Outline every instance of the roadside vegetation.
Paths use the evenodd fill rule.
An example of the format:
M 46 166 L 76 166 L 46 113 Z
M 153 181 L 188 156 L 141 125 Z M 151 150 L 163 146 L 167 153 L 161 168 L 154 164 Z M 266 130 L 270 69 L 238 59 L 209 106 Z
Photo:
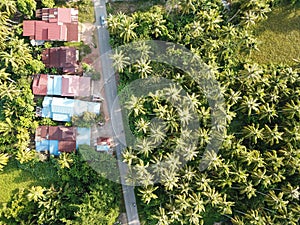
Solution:
M 115 68 L 119 73 L 120 79 L 119 91 L 128 95 L 126 99 L 122 94 L 121 99 L 124 104 L 124 120 L 128 122 L 136 141 L 123 154 L 124 161 L 130 166 L 131 175 L 128 180 L 140 182 L 142 186 L 136 189 L 139 200 L 138 207 L 142 224 L 152 225 L 157 224 L 180 224 L 211 225 L 215 222 L 222 221 L 236 225 L 284 224 L 298 225 L 300 220 L 299 189 L 300 178 L 299 125 L 300 115 L 299 88 L 300 82 L 299 67 L 290 65 L 294 52 L 290 54 L 288 59 L 280 64 L 275 57 L 264 61 L 243 57 L 255 52 L 259 45 L 259 39 L 256 35 L 257 28 L 271 21 L 266 20 L 268 15 L 273 16 L 272 11 L 276 12 L 283 2 L 271 0 L 257 1 L 233 1 L 230 11 L 226 10 L 220 0 L 185 1 L 175 0 L 164 6 L 155 6 L 144 12 L 139 11 L 129 14 L 119 12 L 108 17 L 108 26 L 111 36 L 111 43 L 113 47 L 141 40 L 160 40 L 180 44 L 188 48 L 209 66 L 220 85 L 220 91 L 224 97 L 226 105 L 208 105 L 219 100 L 217 95 L 207 96 L 191 76 L 180 69 L 149 60 L 153 51 L 152 46 L 136 44 L 136 49 L 140 50 L 140 57 L 130 66 L 127 48 L 121 48 L 112 55 Z M 130 89 L 126 90 L 126 86 L 135 80 L 153 77 L 169 78 L 179 86 L 167 86 L 151 93 L 146 97 L 132 95 Z M 207 144 L 214 142 L 210 137 L 216 130 L 221 131 L 219 138 L 224 140 L 218 154 L 212 152 L 203 156 Z M 196 112 L 200 127 L 194 132 L 185 129 L 182 124 L 193 121 L 192 110 Z M 221 108 L 221 114 L 226 122 L 218 125 L 212 124 L 211 111 Z M 173 59 L 182 56 L 182 64 L 188 66 L 192 64 L 170 46 L 168 50 L 168 58 Z M 211 162 L 206 170 L 200 171 L 199 165 L 203 159 Z M 147 81 L 137 89 L 147 91 Z M 180 109 L 173 106 L 174 99 L 180 102 Z M 295 43 L 286 43 L 288 50 Z M 297 24 L 293 24 L 295 32 L 299 31 Z M 184 99 L 181 95 L 182 91 L 188 92 Z M 297 1 L 288 1 L 287 4 L 292 5 Z M 154 183 L 156 178 L 160 178 L 160 183 Z M 154 118 L 158 118 L 159 124 L 156 124 Z M 181 167 L 183 161 L 187 163 Z
M 162 5 L 166 2 L 162 0 L 136 0 L 134 1 L 119 1 L 111 2 L 107 3 L 106 8 L 107 6 L 107 13 L 110 14 L 117 14 L 118 12 L 122 12 L 126 14 L 130 14 L 134 12 L 141 11 L 145 11 L 149 10 L 152 6 L 157 5 Z

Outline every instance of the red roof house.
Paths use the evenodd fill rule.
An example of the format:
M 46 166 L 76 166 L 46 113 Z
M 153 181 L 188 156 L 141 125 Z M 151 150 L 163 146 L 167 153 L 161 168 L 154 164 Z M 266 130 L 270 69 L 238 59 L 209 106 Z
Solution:
M 39 126 L 36 131 L 36 135 L 43 139 L 53 140 L 64 141 L 75 141 L 76 143 L 76 128 L 74 127 L 55 126 L 54 126 Z
M 66 73 L 76 73 L 78 70 L 78 64 L 77 59 L 76 48 L 74 47 L 53 47 L 55 48 L 51 48 L 43 50 L 42 55 L 42 61 L 45 65 L 45 66 L 50 68 L 53 67 L 58 68 L 62 68 L 63 72 Z
M 35 95 L 47 95 L 47 89 L 48 79 L 48 75 L 42 74 L 34 76 L 32 88 L 34 96 Z
M 91 78 L 89 77 L 81 77 L 77 76 L 63 75 L 62 78 L 62 96 L 81 96 L 83 97 L 90 96 L 90 84 Z
M 56 41 L 79 41 L 78 34 L 78 10 L 73 8 L 54 8 L 52 9 L 46 8 L 36 10 L 36 17 L 42 20 L 25 20 L 23 23 L 23 36 L 29 36 L 33 40 Z
M 75 97 L 87 97 L 91 95 L 91 90 L 90 86 L 91 78 L 89 77 L 83 77 L 72 75 L 50 75 L 40 74 L 34 76 L 33 80 L 32 89 L 34 95 L 39 95 L 43 96 L 50 95 L 66 96 Z
M 43 151 L 47 150 L 51 153 L 55 155 L 58 155 L 60 151 L 61 152 L 72 152 L 76 151 L 76 131 L 77 131 L 75 127 L 53 126 L 39 126 L 36 130 L 36 150 L 39 151 Z

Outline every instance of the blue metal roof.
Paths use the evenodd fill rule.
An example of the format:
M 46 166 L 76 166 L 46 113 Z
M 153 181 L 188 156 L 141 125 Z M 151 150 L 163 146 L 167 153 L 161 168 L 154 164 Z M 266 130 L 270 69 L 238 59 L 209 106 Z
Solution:
M 65 98 L 51 97 L 46 96 L 43 102 L 42 117 L 48 117 L 58 121 L 70 121 L 72 116 L 75 115 L 80 115 L 84 112 L 87 111 L 92 112 L 98 114 L 100 114 L 100 103 L 77 100 Z
M 61 95 L 62 89 L 62 76 L 60 75 L 48 75 L 47 91 L 47 95 Z
M 91 139 L 91 129 L 89 128 L 83 128 L 77 127 L 76 145 L 76 147 L 77 149 L 79 145 L 85 144 L 90 145 Z
M 44 151 L 48 150 L 50 154 L 57 155 L 59 155 L 60 154 L 58 150 L 59 148 L 58 149 L 59 141 L 57 140 L 44 140 L 40 141 L 36 141 L 36 151 L 41 152 L 39 151 Z
M 97 151 L 109 151 L 110 147 L 107 145 L 97 145 L 96 148 Z

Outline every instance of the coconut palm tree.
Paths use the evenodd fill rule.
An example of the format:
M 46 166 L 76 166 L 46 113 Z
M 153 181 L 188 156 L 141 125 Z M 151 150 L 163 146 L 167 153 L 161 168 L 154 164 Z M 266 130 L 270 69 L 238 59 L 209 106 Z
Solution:
M 300 100 L 298 99 L 294 101 L 293 98 L 290 102 L 286 103 L 286 104 L 283 110 L 283 113 L 289 117 L 287 118 L 293 119 L 296 115 L 299 119 L 300 117 Z
M 134 154 L 133 149 L 129 147 L 130 148 L 126 148 L 123 152 L 122 155 L 124 159 L 123 162 L 127 163 L 128 165 L 132 165 L 134 161 L 138 159 L 139 158 L 135 155 L 137 154 Z
M 150 122 L 146 120 L 143 118 L 140 119 L 136 121 L 135 120 L 135 125 L 137 128 L 138 132 L 143 132 L 144 134 L 147 133 L 148 127 L 149 129 Z
M 150 140 L 152 139 L 144 138 L 139 138 L 136 143 L 135 146 L 137 149 L 138 153 L 146 157 L 147 159 L 149 155 L 151 152 L 152 154 L 153 147 L 154 149 L 154 143 Z
M 124 17 L 124 19 L 125 20 L 121 21 L 120 28 L 120 34 L 119 34 L 121 38 L 123 38 L 124 43 L 127 43 L 137 38 L 137 35 L 134 30 L 137 26 L 138 28 L 138 24 L 129 19 L 127 18 L 129 17 Z
M 33 186 L 29 189 L 29 193 L 27 195 L 28 200 L 31 201 L 37 202 L 41 200 L 45 197 L 45 193 L 43 193 L 47 190 L 46 189 L 40 186 Z
M 138 73 L 139 73 L 141 78 L 147 78 L 149 74 L 150 75 L 153 72 L 152 67 L 150 65 L 151 61 L 143 58 L 140 59 L 136 61 L 138 62 L 134 65 L 134 67 Z
M 271 129 L 266 123 L 265 126 L 265 142 L 270 144 L 271 146 L 275 144 L 273 143 L 278 144 L 279 142 L 279 140 L 283 140 L 282 135 L 285 133 L 283 132 L 279 132 L 278 130 L 278 126 L 276 123 L 273 129 Z
M 129 65 L 130 65 L 130 61 L 129 63 L 130 58 L 124 54 L 122 50 L 120 50 L 116 49 L 111 57 L 113 61 L 113 67 L 119 72 L 123 72 L 125 67 Z
M 262 140 L 264 137 L 264 128 L 260 129 L 259 128 L 260 125 L 258 124 L 253 124 L 251 125 L 245 126 L 243 130 L 244 130 L 245 135 L 244 137 L 249 139 L 253 141 L 256 144 L 259 138 L 260 139 Z
M 58 162 L 60 166 L 62 169 L 65 168 L 70 168 L 70 167 L 72 164 L 74 160 L 72 159 L 71 154 L 69 154 L 64 152 L 60 154 Z
M 169 225 L 171 224 L 170 220 L 167 215 L 165 211 L 165 208 L 161 207 L 159 207 L 159 208 L 155 215 L 154 215 L 151 217 L 157 220 L 157 223 L 155 224 L 160 225 Z
M 9 162 L 9 158 L 8 154 L 4 153 L 0 153 L 0 170 L 1 172 L 6 164 L 7 166 L 8 160 Z
M 242 102 L 242 104 L 241 105 L 243 110 L 247 112 L 248 110 L 248 115 L 249 117 L 252 113 L 252 110 L 258 113 L 259 111 L 259 107 L 260 103 L 256 102 L 258 101 L 257 98 L 253 98 L 252 96 L 244 96 Z
M 259 112 L 260 110 L 259 116 L 260 114 L 260 120 L 267 119 L 269 123 L 270 122 L 274 119 L 278 117 L 277 110 L 276 112 L 275 106 L 272 102 L 271 105 L 268 103 L 266 103 L 261 106 Z
M 15 14 L 17 10 L 16 6 L 16 2 L 12 0 L 4 0 L 0 2 L 0 6 L 1 12 L 5 12 L 8 16 L 14 15 Z
M 157 186 L 155 187 L 151 185 L 152 186 L 148 186 L 144 188 L 139 188 L 139 192 L 142 193 L 138 195 L 142 196 L 142 201 L 147 204 L 149 204 L 150 203 L 152 199 L 156 199 L 159 197 L 154 193 L 158 188 Z
M 152 140 L 155 145 L 157 145 L 163 141 L 165 139 L 167 130 L 165 125 L 166 124 L 162 123 L 155 122 L 150 124 L 150 137 L 149 135 L 150 140 Z
M 144 106 L 145 99 L 141 97 L 137 97 L 133 95 L 131 95 L 130 100 L 126 102 L 125 107 L 129 110 L 130 110 L 129 114 L 131 114 L 133 110 L 134 117 L 135 116 L 137 116 L 141 114 L 146 114 L 146 110 Z
M 8 136 L 13 135 L 14 131 L 14 129 L 15 125 L 13 123 L 10 118 L 6 117 L 8 118 L 5 118 L 5 123 L 4 121 L 0 121 L 0 134 L 1 132 L 3 136 Z

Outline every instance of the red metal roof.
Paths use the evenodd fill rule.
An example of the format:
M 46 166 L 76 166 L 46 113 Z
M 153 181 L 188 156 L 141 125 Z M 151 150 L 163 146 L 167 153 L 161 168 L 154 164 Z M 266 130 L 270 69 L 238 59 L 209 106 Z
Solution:
M 61 33 L 62 28 L 63 30 L 62 26 L 59 25 L 55 23 L 49 23 L 43 22 L 46 24 L 47 28 L 47 39 L 50 40 L 64 40 L 66 39 L 62 38 Z
M 58 8 L 58 13 L 57 18 L 58 16 L 58 22 L 65 23 L 70 23 L 72 22 L 71 17 L 71 8 Z
M 34 76 L 32 87 L 33 93 L 35 95 L 47 95 L 47 90 L 48 76 L 44 74 L 42 74 Z
M 76 24 L 66 24 L 67 28 L 67 41 L 79 41 L 78 29 L 78 25 Z
M 91 78 L 89 77 L 80 77 L 79 87 L 79 91 L 78 96 L 90 96 L 91 90 L 90 91 L 91 83 Z
M 112 143 L 112 142 L 111 138 L 107 137 L 98 137 L 97 140 L 97 145 L 111 145 Z
M 71 152 L 76 151 L 76 128 L 74 127 L 54 126 L 39 126 L 36 130 L 36 137 L 37 137 L 48 140 L 58 140 L 58 150 L 62 152 Z
M 77 76 L 63 75 L 62 78 L 62 96 L 90 96 L 90 84 L 91 78 L 89 77 L 81 77 Z
M 62 68 L 64 73 L 75 73 L 78 66 L 77 60 L 76 57 L 76 48 L 74 47 L 55 47 L 57 48 L 52 48 L 43 50 L 42 55 L 42 60 L 46 67 L 51 67 Z
M 51 9 L 45 8 L 41 10 L 40 9 L 36 11 L 36 17 L 42 19 L 41 21 L 36 20 L 28 21 L 23 21 L 23 36 L 30 36 L 31 39 L 40 40 L 49 40 L 72 41 L 78 41 L 78 10 L 71 8 L 53 8 Z
M 23 24 L 23 35 L 26 36 L 31 36 L 35 35 L 35 21 L 24 21 Z
M 38 136 L 42 138 L 50 140 L 69 141 L 76 141 L 76 128 L 74 127 L 55 126 L 54 126 L 39 126 L 36 131 L 36 136 Z
M 76 141 L 59 141 L 59 143 L 58 148 L 60 152 L 75 152 L 76 150 Z

